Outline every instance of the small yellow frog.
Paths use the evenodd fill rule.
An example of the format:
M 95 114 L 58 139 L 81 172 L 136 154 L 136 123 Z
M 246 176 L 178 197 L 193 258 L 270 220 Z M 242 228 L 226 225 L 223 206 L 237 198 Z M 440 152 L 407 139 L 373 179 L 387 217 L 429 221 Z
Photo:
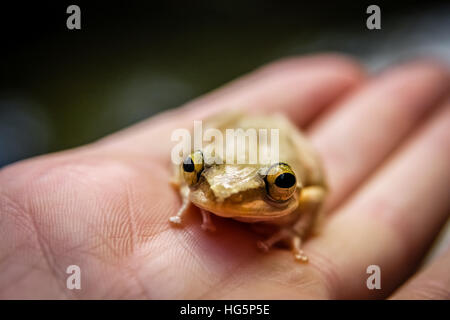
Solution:
M 211 231 L 215 230 L 209 213 L 254 224 L 255 229 L 268 229 L 263 226 L 275 226 L 275 232 L 264 241 L 258 241 L 257 246 L 267 252 L 271 246 L 280 242 L 288 245 L 293 251 L 295 259 L 307 263 L 308 258 L 301 249 L 301 242 L 313 229 L 326 194 L 326 185 L 323 171 L 318 157 L 302 133 L 284 115 L 250 115 L 233 112 L 204 121 L 204 128 L 216 128 L 226 136 L 226 129 L 259 129 L 278 129 L 279 162 L 267 164 L 237 164 L 234 157 L 232 162 L 222 159 L 222 163 L 209 163 L 204 154 L 215 154 L 210 151 L 196 150 L 186 157 L 182 164 L 175 167 L 173 183 L 178 189 L 182 198 L 182 206 L 175 216 L 170 217 L 169 221 L 174 224 L 181 224 L 181 219 L 191 203 L 200 208 L 203 219 L 202 228 Z M 270 149 L 271 139 L 264 142 L 259 139 L 258 148 Z M 213 148 L 211 143 L 205 148 Z

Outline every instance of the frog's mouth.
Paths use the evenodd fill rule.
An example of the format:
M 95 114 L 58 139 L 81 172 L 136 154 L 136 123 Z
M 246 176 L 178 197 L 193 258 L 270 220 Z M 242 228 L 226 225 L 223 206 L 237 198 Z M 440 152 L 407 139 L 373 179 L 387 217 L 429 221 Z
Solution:
M 225 199 L 218 199 L 210 189 L 201 187 L 196 189 L 191 189 L 189 197 L 192 203 L 200 208 L 222 217 L 231 218 L 254 218 L 261 219 L 282 217 L 294 211 L 298 205 L 298 195 L 296 192 L 289 200 L 282 202 L 275 202 L 269 199 L 265 194 L 265 189 L 255 189 L 247 191 L 238 195 L 233 195 Z

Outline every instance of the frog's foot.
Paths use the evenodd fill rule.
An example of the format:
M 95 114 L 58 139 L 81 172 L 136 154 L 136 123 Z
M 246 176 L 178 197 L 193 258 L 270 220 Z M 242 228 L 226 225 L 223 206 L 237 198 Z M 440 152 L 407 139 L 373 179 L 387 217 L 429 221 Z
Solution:
M 301 248 L 301 244 L 302 240 L 300 236 L 296 235 L 291 238 L 291 245 L 294 256 L 297 261 L 304 262 L 308 262 L 308 257 Z
M 199 209 L 201 210 L 203 222 L 202 223 L 201 228 L 206 231 L 214 232 L 216 229 L 213 223 L 212 224 L 211 216 L 210 212 L 207 211 L 203 209 Z
M 182 221 L 180 216 L 176 216 L 178 215 L 174 216 L 171 216 L 169 219 L 170 222 L 174 224 L 180 225 Z
M 294 256 L 297 261 L 303 262 L 307 262 L 308 258 L 305 254 L 301 248 L 301 237 L 297 234 L 290 228 L 283 228 L 274 234 L 269 238 L 263 241 L 257 241 L 257 247 L 266 253 L 275 243 L 285 240 L 289 240 Z

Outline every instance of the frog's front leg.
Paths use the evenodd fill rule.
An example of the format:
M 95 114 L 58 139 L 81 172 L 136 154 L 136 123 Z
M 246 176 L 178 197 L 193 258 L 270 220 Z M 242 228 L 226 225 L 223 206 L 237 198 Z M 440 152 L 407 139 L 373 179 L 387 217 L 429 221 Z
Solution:
M 302 242 L 313 226 L 325 197 L 326 192 L 324 188 L 320 186 L 312 186 L 302 189 L 297 210 L 299 211 L 299 220 L 294 224 L 287 227 L 283 227 L 269 238 L 264 241 L 259 241 L 257 245 L 261 250 L 268 251 L 275 243 L 282 241 L 287 241 L 293 252 L 296 260 L 304 262 L 308 262 L 308 258 L 301 249 Z
M 176 215 L 170 217 L 169 220 L 172 223 L 176 225 L 181 225 L 183 216 L 188 210 L 191 204 L 189 197 L 190 190 L 188 186 L 183 186 L 179 189 L 182 199 L 182 204 Z M 202 226 L 201 224 L 202 229 L 209 231 L 215 231 L 215 227 L 211 219 L 210 214 L 211 213 L 203 209 L 200 209 L 202 216 Z
M 169 217 L 169 221 L 174 224 L 179 225 L 181 224 L 183 215 L 186 213 L 191 203 L 189 199 L 189 196 L 190 190 L 188 186 L 182 186 L 180 187 L 176 185 L 174 186 L 179 187 L 179 191 L 182 199 L 182 204 L 176 215 Z
M 200 210 L 202 214 L 202 224 L 201 226 L 203 230 L 214 232 L 216 229 L 211 219 L 211 214 L 210 212 L 200 208 Z

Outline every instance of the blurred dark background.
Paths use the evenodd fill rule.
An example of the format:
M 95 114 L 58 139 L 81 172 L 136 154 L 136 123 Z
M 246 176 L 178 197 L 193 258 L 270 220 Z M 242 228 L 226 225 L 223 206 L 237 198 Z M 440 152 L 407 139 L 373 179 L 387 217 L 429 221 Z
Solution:
M 74 0 L 49 2 L 43 1 L 0 4 L 1 59 L 0 98 L 0 167 L 12 162 L 35 155 L 85 144 L 163 110 L 176 107 L 265 63 L 286 56 L 328 51 L 335 51 L 357 56 L 372 72 L 396 62 L 416 56 L 433 55 L 450 62 L 450 4 L 442 1 L 400 1 L 382 2 L 346 1 L 300 1 L 296 2 L 264 1 L 233 2 L 225 1 L 166 1 L 162 3 L 140 2 L 99 2 Z M 367 30 L 366 25 L 366 8 L 370 3 L 381 6 L 381 30 Z M 81 7 L 81 30 L 66 29 L 67 8 L 72 3 Z

